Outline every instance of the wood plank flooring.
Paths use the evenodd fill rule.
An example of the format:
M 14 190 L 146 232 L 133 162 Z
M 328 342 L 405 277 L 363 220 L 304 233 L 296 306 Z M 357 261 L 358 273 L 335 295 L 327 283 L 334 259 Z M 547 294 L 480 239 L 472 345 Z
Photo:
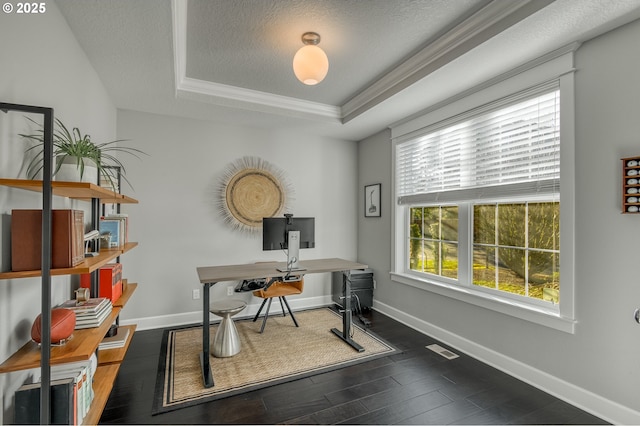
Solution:
M 448 360 L 424 347 L 433 343 L 443 344 L 373 310 L 366 315 L 372 322 L 371 330 L 397 347 L 400 353 L 343 369 L 155 416 L 151 416 L 151 410 L 163 329 L 136 332 L 100 421 L 101 424 L 607 424 L 600 419 L 461 353 L 459 358 Z

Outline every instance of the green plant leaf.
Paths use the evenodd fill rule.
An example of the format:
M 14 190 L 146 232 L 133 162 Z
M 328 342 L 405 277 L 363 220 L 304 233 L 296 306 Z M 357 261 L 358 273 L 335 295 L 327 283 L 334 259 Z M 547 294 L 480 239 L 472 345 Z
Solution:
M 53 136 L 53 155 L 56 162 L 55 166 L 54 175 L 58 172 L 63 160 L 68 157 L 76 158 L 76 164 L 80 171 L 81 177 L 84 173 L 85 160 L 95 163 L 100 175 L 106 179 L 112 188 L 116 190 L 117 177 L 114 173 L 112 167 L 120 167 L 120 176 L 129 186 L 133 187 L 125 175 L 126 171 L 124 165 L 113 153 L 122 153 L 141 159 L 140 155 L 148 155 L 140 149 L 117 145 L 128 140 L 121 139 L 97 144 L 92 142 L 89 134 L 82 134 L 79 128 L 73 127 L 71 131 L 66 127 L 62 121 L 56 117 Z M 32 123 L 40 127 L 31 134 L 18 134 L 23 138 L 37 144 L 27 148 L 24 152 L 35 154 L 27 166 L 27 176 L 33 180 L 43 168 L 44 164 L 43 158 L 44 148 L 44 130 L 41 125 L 31 118 L 25 117 Z

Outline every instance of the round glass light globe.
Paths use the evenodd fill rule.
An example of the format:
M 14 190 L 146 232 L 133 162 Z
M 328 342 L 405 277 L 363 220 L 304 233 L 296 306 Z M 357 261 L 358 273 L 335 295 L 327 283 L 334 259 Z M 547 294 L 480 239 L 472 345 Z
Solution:
M 313 45 L 306 45 L 297 51 L 293 59 L 293 69 L 296 76 L 302 83 L 309 85 L 314 85 L 320 83 L 326 76 L 328 72 L 329 64 L 327 56 L 323 50 L 317 46 Z

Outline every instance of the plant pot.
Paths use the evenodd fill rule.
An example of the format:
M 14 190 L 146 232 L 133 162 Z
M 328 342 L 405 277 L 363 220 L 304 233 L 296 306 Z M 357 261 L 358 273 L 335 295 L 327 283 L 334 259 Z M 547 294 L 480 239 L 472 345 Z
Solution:
M 94 162 L 85 158 L 84 160 L 84 169 L 81 176 L 81 168 L 78 166 L 76 157 L 59 157 L 56 164 L 59 164 L 59 168 L 53 179 L 59 181 L 82 182 L 86 182 L 96 184 L 98 183 L 98 170 Z

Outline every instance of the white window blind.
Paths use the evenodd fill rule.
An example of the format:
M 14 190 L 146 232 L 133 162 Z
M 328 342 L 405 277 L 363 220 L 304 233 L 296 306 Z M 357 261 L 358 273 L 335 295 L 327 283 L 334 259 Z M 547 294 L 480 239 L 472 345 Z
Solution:
M 554 82 L 552 86 L 535 89 L 467 113 L 449 122 L 425 129 L 418 135 L 413 134 L 404 141 L 396 143 L 396 192 L 399 204 L 410 204 L 420 202 L 441 202 L 498 197 L 523 194 L 559 192 L 560 164 L 560 97 L 558 83 Z

